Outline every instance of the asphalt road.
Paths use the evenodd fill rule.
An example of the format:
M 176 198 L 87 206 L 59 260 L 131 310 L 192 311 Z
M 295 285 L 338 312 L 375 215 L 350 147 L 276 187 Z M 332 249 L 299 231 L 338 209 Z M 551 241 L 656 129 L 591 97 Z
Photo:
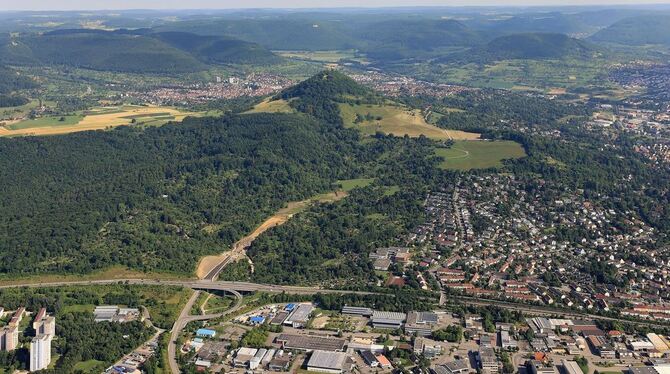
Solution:
M 180 333 L 187 324 L 191 322 L 208 320 L 218 318 L 234 312 L 240 308 L 242 304 L 242 296 L 240 293 L 233 290 L 227 290 L 236 297 L 236 304 L 229 309 L 221 313 L 204 315 L 190 315 L 193 306 L 201 292 L 202 291 L 195 291 L 182 310 L 179 317 L 175 322 L 171 331 L 170 339 L 168 347 L 168 356 L 170 369 L 173 374 L 179 374 L 180 372 L 179 366 L 176 359 L 176 352 L 177 348 L 176 341 Z
M 0 286 L 1 289 L 28 287 L 55 287 L 75 285 L 103 285 L 120 283 L 138 285 L 152 285 L 179 286 L 199 290 L 214 290 L 246 292 L 254 292 L 259 291 L 273 293 L 314 294 L 315 293 L 329 293 L 374 294 L 373 292 L 338 290 L 325 289 L 320 287 L 308 287 L 264 284 L 259 284 L 247 282 L 223 281 L 195 280 L 167 280 L 145 279 L 111 279 L 107 280 L 79 281 L 48 282 L 40 283 L 26 283 Z
M 210 281 L 215 281 L 222 269 L 230 263 L 232 257 L 230 256 L 220 263 L 206 275 L 204 279 Z

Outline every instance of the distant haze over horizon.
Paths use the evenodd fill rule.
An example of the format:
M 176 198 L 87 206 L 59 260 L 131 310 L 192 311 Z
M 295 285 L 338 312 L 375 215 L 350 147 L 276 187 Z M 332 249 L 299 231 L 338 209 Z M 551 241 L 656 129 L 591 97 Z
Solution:
M 288 9 L 301 8 L 333 8 L 348 7 L 352 8 L 401 7 L 444 6 L 496 6 L 505 7 L 528 6 L 580 6 L 597 5 L 606 6 L 611 5 L 615 6 L 619 5 L 637 6 L 657 4 L 670 4 L 669 0 L 646 0 L 642 2 L 631 0 L 509 0 L 502 1 L 488 0 L 476 0 L 472 1 L 464 0 L 419 0 L 415 1 L 403 0 L 338 0 L 334 1 L 318 0 L 253 0 L 237 1 L 197 0 L 186 1 L 178 0 L 37 0 L 17 1 L 13 0 L 0 0 L 0 11 L 23 10 L 109 10 L 144 9 L 240 9 L 263 8 L 284 8 Z

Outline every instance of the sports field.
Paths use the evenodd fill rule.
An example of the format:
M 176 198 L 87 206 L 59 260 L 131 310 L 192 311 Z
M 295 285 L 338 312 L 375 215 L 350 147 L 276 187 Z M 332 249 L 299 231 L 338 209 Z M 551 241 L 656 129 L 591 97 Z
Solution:
M 460 170 L 483 169 L 502 166 L 502 161 L 508 159 L 514 159 L 527 156 L 521 144 L 511 141 L 456 141 L 454 145 L 450 148 L 439 148 L 434 152 L 445 160 L 440 164 L 440 168 L 452 170 Z
M 435 140 L 472 140 L 479 139 L 480 134 L 466 132 L 455 130 L 446 130 L 427 123 L 419 110 L 410 110 L 404 107 L 390 104 L 386 105 L 378 105 L 364 104 L 360 105 L 340 104 L 341 115 L 345 126 L 358 129 L 364 134 L 369 135 L 373 135 L 377 132 L 399 136 L 407 135 L 411 137 L 418 137 L 422 135 Z M 359 123 L 355 123 L 357 115 L 363 117 L 369 116 L 374 118 Z
M 169 107 L 147 106 L 128 106 L 100 107 L 85 111 L 75 115 L 60 117 L 62 116 L 44 117 L 20 121 L 0 127 L 0 136 L 53 135 L 90 130 L 101 130 L 124 125 L 160 126 L 170 121 L 181 121 L 187 116 L 201 115 L 201 113 L 185 112 Z

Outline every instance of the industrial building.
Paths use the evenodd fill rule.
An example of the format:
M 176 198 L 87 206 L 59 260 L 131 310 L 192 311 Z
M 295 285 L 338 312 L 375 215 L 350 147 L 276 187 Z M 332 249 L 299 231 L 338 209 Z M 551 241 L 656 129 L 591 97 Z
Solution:
M 268 369 L 274 371 L 288 371 L 290 364 L 290 360 L 288 356 L 280 356 L 272 359 L 268 365 Z
M 389 359 L 385 356 L 381 354 L 377 355 L 376 356 L 377 360 L 379 363 L 379 367 L 381 367 L 383 369 L 392 369 L 393 367 Z
M 327 338 L 323 337 L 286 334 L 280 334 L 275 341 L 285 349 L 294 349 L 308 351 L 320 350 L 323 351 L 343 351 L 346 343 L 346 339 Z
M 254 358 L 258 350 L 254 348 L 249 348 L 243 347 L 238 350 L 233 361 L 233 365 L 236 367 L 247 367 L 252 358 Z
M 377 367 L 379 366 L 379 362 L 376 357 L 371 351 L 363 350 L 361 351 L 360 352 L 361 356 L 366 364 L 371 367 Z
M 470 366 L 468 360 L 458 359 L 460 360 L 455 360 L 447 363 L 443 365 L 439 365 L 435 367 L 434 371 L 438 374 L 467 374 L 470 370 Z
M 371 318 L 371 322 L 374 328 L 385 329 L 397 329 L 401 328 L 403 323 L 406 319 L 406 314 L 397 312 L 374 311 Z
M 286 311 L 279 311 L 272 319 L 270 322 L 271 325 L 282 325 L 284 322 L 288 317 L 289 313 Z
M 574 361 L 562 359 L 561 362 L 562 370 L 563 374 L 583 374 L 583 373 L 580 367 L 577 363 L 578 362 Z
M 201 328 L 196 331 L 196 336 L 200 337 L 209 338 L 214 338 L 216 335 L 216 331 L 214 330 L 202 328 Z
M 555 366 L 546 364 L 540 361 L 536 360 L 531 360 L 526 363 L 526 366 L 529 372 L 533 374 L 559 374 Z
M 529 318 L 526 320 L 529 326 L 533 331 L 537 335 L 550 335 L 554 333 L 554 327 L 548 318 L 540 317 L 535 317 L 533 318 Z
M 267 349 L 263 348 L 260 348 L 256 353 L 249 361 L 249 369 L 252 370 L 257 370 L 260 365 L 262 360 L 267 353 Z
M 373 267 L 375 270 L 384 271 L 388 270 L 391 264 L 391 260 L 386 258 L 379 258 L 374 260 Z
M 310 304 L 300 304 L 295 308 L 284 322 L 285 325 L 293 326 L 291 327 L 296 328 L 304 328 L 309 320 L 311 314 L 314 309 L 314 306 Z
M 587 338 L 588 341 L 593 348 L 593 349 L 601 358 L 608 359 L 612 359 L 616 358 L 616 353 L 613 346 L 602 336 L 589 335 Z
M 497 374 L 499 371 L 499 363 L 496 354 L 492 348 L 481 348 L 478 352 L 477 357 L 478 363 L 481 369 L 493 374 Z
M 479 337 L 479 344 L 481 347 L 492 348 L 492 340 L 490 335 L 482 334 Z
M 430 341 L 423 337 L 417 337 L 414 342 L 413 351 L 417 354 L 421 354 L 428 358 L 433 358 L 439 355 L 442 351 L 442 347 L 439 345 L 429 344 Z
M 656 367 L 651 366 L 647 366 L 635 367 L 632 366 L 628 368 L 628 373 L 631 374 L 660 374 Z
M 339 374 L 351 370 L 351 364 L 348 359 L 347 354 L 342 352 L 332 352 L 315 350 L 312 354 L 307 364 L 307 370 L 312 371 L 330 373 Z
M 450 374 L 463 374 L 467 373 L 470 369 L 470 365 L 468 360 L 462 359 L 458 359 L 460 360 L 455 360 L 451 362 L 449 362 L 444 365 Z
M 197 358 L 207 361 L 214 361 L 219 357 L 223 357 L 225 354 L 230 343 L 219 341 L 208 341 L 203 343 L 201 347 L 197 352 Z
M 409 334 L 415 334 L 419 336 L 430 336 L 433 326 L 438 323 L 438 317 L 436 313 L 430 312 L 420 312 L 412 311 L 407 314 L 407 318 L 405 326 L 405 332 Z
M 509 331 L 508 331 L 503 330 L 499 332 L 499 338 L 500 346 L 504 349 L 512 349 L 517 348 L 518 345 L 516 341 L 510 336 Z
M 646 336 L 648 340 L 652 343 L 655 349 L 661 352 L 667 352 L 669 349 L 668 345 L 667 345 L 659 335 L 655 333 L 648 333 Z
M 361 307 L 344 306 L 341 311 L 342 314 L 357 315 L 368 317 L 372 316 L 373 312 L 373 310 L 369 308 Z
M 94 310 L 94 317 L 96 322 L 117 322 L 121 323 L 130 321 L 138 319 L 140 315 L 139 309 L 135 308 L 121 308 L 117 306 L 109 305 L 103 305 L 101 306 L 97 306 Z

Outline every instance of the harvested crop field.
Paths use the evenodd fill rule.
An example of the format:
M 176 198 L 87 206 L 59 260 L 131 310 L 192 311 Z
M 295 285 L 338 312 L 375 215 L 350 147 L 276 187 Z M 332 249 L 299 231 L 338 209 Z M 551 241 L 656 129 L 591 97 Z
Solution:
M 201 115 L 200 113 L 184 112 L 174 108 L 153 106 L 123 106 L 119 107 L 100 107 L 85 111 L 80 114 L 69 116 L 63 116 L 45 117 L 20 121 L 0 128 L 0 136 L 27 136 L 54 135 L 91 130 L 102 130 L 125 125 L 136 125 L 155 126 L 162 125 L 170 121 L 181 121 L 187 116 Z

